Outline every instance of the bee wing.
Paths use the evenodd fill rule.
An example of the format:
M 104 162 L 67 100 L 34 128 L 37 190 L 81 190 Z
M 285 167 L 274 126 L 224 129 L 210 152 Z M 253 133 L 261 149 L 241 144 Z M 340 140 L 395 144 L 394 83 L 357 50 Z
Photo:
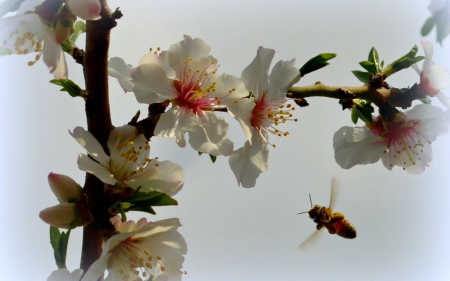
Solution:
M 325 230 L 325 226 L 320 229 L 315 231 L 302 242 L 298 247 L 298 249 L 302 251 L 306 251 L 310 249 L 323 235 L 325 233 L 324 228 Z
M 332 211 L 334 209 L 337 198 L 340 192 L 339 183 L 338 185 L 338 180 L 336 177 L 332 177 L 331 186 L 331 193 L 330 198 L 329 207 Z

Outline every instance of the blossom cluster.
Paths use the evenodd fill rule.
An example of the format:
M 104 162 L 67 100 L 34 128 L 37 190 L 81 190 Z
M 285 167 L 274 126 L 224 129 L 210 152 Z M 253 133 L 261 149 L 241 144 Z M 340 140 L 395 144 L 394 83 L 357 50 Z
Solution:
M 143 56 L 136 68 L 128 65 L 120 58 L 111 58 L 109 66 L 109 74 L 117 79 L 125 92 L 134 92 L 137 102 L 149 104 L 170 101 L 171 107 L 168 111 L 162 114 L 156 126 L 154 135 L 171 138 L 182 148 L 186 145 L 185 134 L 188 134 L 191 147 L 200 152 L 217 156 L 221 155 L 229 157 L 229 164 L 236 177 L 239 184 L 245 187 L 254 187 L 259 175 L 267 169 L 269 150 L 269 134 L 280 136 L 289 134 L 278 130 L 276 126 L 292 118 L 291 105 L 286 104 L 288 100 L 286 95 L 290 87 L 300 79 L 300 71 L 294 67 L 295 60 L 276 62 L 269 76 L 269 69 L 275 53 L 272 49 L 259 47 L 255 58 L 243 72 L 240 78 L 227 74 L 217 74 L 219 66 L 216 59 L 210 55 L 210 48 L 203 40 L 185 35 L 181 42 L 171 45 L 169 50 L 150 53 Z M 243 147 L 235 149 L 234 144 L 226 135 L 229 125 L 223 117 L 218 117 L 217 112 L 225 111 L 240 124 L 247 139 Z

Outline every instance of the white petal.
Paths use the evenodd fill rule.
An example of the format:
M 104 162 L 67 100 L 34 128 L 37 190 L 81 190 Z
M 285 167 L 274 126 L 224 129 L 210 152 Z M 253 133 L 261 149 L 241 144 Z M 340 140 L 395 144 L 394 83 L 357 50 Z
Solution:
M 42 47 L 43 60 L 45 64 L 46 64 L 50 71 L 50 73 L 52 73 L 56 70 L 59 65 L 59 64 L 61 57 L 62 50 L 60 44 L 57 42 L 53 33 L 46 25 L 44 28 L 46 31 L 44 38 L 43 49 Z
M 254 133 L 254 129 L 251 125 L 252 111 L 255 106 L 256 105 L 253 97 L 249 98 L 239 99 L 238 104 L 239 111 L 235 114 L 235 118 L 240 124 L 245 134 L 251 146 L 252 142 L 252 137 Z
M 79 154 L 78 162 L 78 166 L 81 170 L 85 171 L 94 175 L 103 182 L 107 184 L 113 185 L 117 183 L 117 181 L 114 177 L 114 175 L 110 173 L 108 169 L 96 162 L 91 159 L 87 156 L 83 154 Z
M 146 104 L 159 103 L 165 101 L 166 99 L 173 98 L 177 97 L 178 93 L 173 84 L 173 79 L 168 78 L 164 70 L 159 66 L 155 64 L 143 64 L 136 68 L 136 69 L 131 75 L 133 79 L 131 82 L 134 85 L 133 90 L 135 94 L 137 101 L 141 103 L 148 103 Z
M 168 51 L 163 51 L 159 54 L 151 53 L 145 55 L 140 59 L 139 64 L 139 65 L 146 64 L 155 64 L 161 67 L 165 72 L 168 77 L 175 77 L 175 71 L 170 67 L 168 59 L 169 54 Z
M 102 147 L 96 138 L 92 134 L 81 127 L 76 127 L 73 132 L 73 133 L 69 131 L 70 135 L 88 152 L 90 156 L 100 163 L 105 166 L 109 166 L 109 162 L 110 158 L 104 151 Z
M 227 107 L 229 113 L 233 115 L 239 110 L 239 105 L 238 107 L 237 101 L 249 95 L 249 91 L 247 90 L 241 79 L 227 74 L 220 75 L 216 75 L 206 81 L 204 88 L 206 88 L 212 84 L 216 83 L 215 90 L 211 95 L 212 98 L 218 97 L 220 101 L 220 105 L 223 105 Z
M 124 60 L 122 58 L 118 57 L 114 57 L 109 60 L 108 65 L 108 74 L 109 76 L 117 78 L 119 83 L 125 92 L 133 92 L 133 84 L 131 83 L 132 77 L 131 79 L 131 74 L 132 66 L 128 64 L 126 64 Z
M 181 147 L 185 147 L 186 143 L 184 135 L 186 132 L 192 130 L 197 123 L 198 125 L 198 117 L 192 113 L 192 111 L 182 108 L 178 108 L 176 107 L 162 114 L 155 128 L 154 135 L 157 136 L 168 137 L 174 139 L 177 144 Z
M 126 182 L 129 187 L 135 189 L 140 188 L 139 191 L 142 192 L 158 191 L 159 192 L 164 193 L 172 197 L 178 193 L 182 188 L 185 183 L 181 181 L 177 182 L 169 182 L 162 180 L 156 179 L 152 180 L 142 179 L 133 179 Z
M 77 269 L 75 270 L 71 273 L 65 268 L 61 269 L 59 269 L 52 272 L 50 276 L 48 277 L 47 281 L 76 281 L 80 280 L 83 274 L 83 270 L 81 269 Z
M 429 81 L 430 85 L 432 88 L 442 90 L 448 88 L 450 85 L 450 70 L 440 65 L 434 65 L 430 66 L 426 74 Z
M 257 51 L 257 55 L 253 61 L 243 71 L 241 77 L 244 83 L 248 90 L 252 92 L 257 99 L 264 91 L 268 90 L 269 84 L 268 80 L 268 76 L 270 65 L 276 51 L 272 49 L 267 49 L 260 46 Z
M 252 145 L 247 141 L 243 147 L 233 152 L 233 153 L 229 158 L 229 163 L 232 170 L 239 184 L 247 188 L 256 186 L 256 180 L 262 172 L 266 172 L 268 164 L 268 158 L 269 150 L 267 146 L 267 142 L 262 139 L 259 135 L 255 135 L 252 140 Z
M 61 51 L 60 54 L 60 58 L 57 66 L 53 73 L 53 74 L 56 79 L 60 79 L 67 78 L 68 76 L 68 70 L 67 63 L 65 59 L 64 52 Z
M 425 55 L 425 57 L 422 68 L 422 71 L 425 72 L 430 68 L 430 66 L 434 65 L 434 63 L 432 59 L 434 51 L 433 46 L 434 45 L 430 42 L 427 42 L 423 40 L 421 40 L 421 43 L 423 47 Z
M 207 113 L 209 118 L 207 119 L 209 120 L 208 124 L 199 125 L 194 131 L 189 132 L 189 142 L 194 149 L 201 152 L 206 153 L 217 156 L 222 155 L 229 156 L 233 151 L 233 143 L 226 136 L 227 131 L 229 126 L 226 120 L 222 118 L 217 117 L 214 113 Z
M 383 153 L 386 148 L 386 144 L 373 134 L 367 128 L 355 127 L 357 128 L 349 127 L 342 127 L 334 134 L 333 141 L 333 145 L 335 152 L 335 160 L 343 169 L 348 169 L 356 165 L 360 165 L 371 164 L 379 161 Z
M 137 130 L 136 127 L 129 125 L 125 125 L 123 126 L 117 127 L 113 129 L 110 133 L 108 137 L 107 145 L 109 150 L 111 154 L 111 159 L 115 160 L 115 158 L 121 155 L 116 155 L 117 152 L 116 145 L 121 144 L 125 141 L 127 141 L 133 134 L 135 138 L 137 134 Z M 120 135 L 122 135 L 120 139 L 119 141 L 119 138 Z
M 428 7 L 429 11 L 433 14 L 442 9 L 443 9 L 446 3 L 446 0 L 432 0 L 429 5 Z
M 301 75 L 299 70 L 294 67 L 295 59 L 290 60 L 292 61 L 280 61 L 275 64 L 273 68 L 269 77 L 270 84 L 268 94 L 270 95 L 270 99 L 276 101 L 285 99 L 287 91 L 291 88 L 293 84 L 297 83 L 300 79 Z
M 443 105 L 448 109 L 450 109 L 450 98 L 443 93 L 441 92 L 439 92 L 436 96 Z
M 101 9 L 101 5 L 99 0 L 67 0 L 67 5 L 68 5 L 71 12 L 76 16 L 81 18 L 85 20 L 97 20 L 101 18 L 100 13 Z
M 198 61 L 208 57 L 211 49 L 204 41 L 199 38 L 192 39 L 189 35 L 184 35 L 184 40 L 170 46 L 169 51 L 169 64 L 171 68 L 177 71 L 183 69 L 185 61 L 197 62 Z
M 84 276 L 81 281 L 93 281 L 98 279 L 105 271 L 107 267 L 107 264 L 111 255 L 111 253 L 107 253 L 101 257 L 93 263 Z

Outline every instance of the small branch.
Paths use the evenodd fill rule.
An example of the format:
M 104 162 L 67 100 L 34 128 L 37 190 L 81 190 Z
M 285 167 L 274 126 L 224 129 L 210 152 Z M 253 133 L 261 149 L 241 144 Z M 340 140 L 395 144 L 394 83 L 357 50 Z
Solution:
M 425 97 L 417 92 L 417 87 L 413 87 L 410 89 L 387 88 L 383 87 L 377 89 L 367 84 L 357 87 L 343 87 L 329 86 L 325 85 L 318 81 L 315 85 L 303 87 L 294 87 L 289 90 L 288 98 L 297 99 L 303 99 L 309 97 L 325 97 L 339 99 L 339 100 L 349 98 L 349 94 L 351 94 L 353 98 L 363 99 L 372 102 L 379 107 L 387 101 L 396 107 L 401 107 L 403 108 L 411 106 L 411 102 L 416 99 Z
M 137 128 L 138 132 L 144 134 L 149 141 L 154 134 L 154 131 L 157 123 L 159 120 L 161 114 L 164 113 L 167 107 L 170 103 L 170 100 L 167 100 L 162 103 L 158 103 L 150 104 L 149 106 L 149 110 L 148 117 L 138 122 L 136 122 L 132 120 L 129 124 L 134 126 Z

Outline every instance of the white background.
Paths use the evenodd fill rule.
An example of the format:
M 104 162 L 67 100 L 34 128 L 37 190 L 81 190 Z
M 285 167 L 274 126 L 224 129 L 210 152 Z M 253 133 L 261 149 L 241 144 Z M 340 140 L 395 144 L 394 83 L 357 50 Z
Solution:
M 170 139 L 153 138 L 151 142 L 151 156 L 180 163 L 185 171 L 185 187 L 176 197 L 179 207 L 158 207 L 156 217 L 148 216 L 152 220 L 179 217 L 183 226 L 179 229 L 189 245 L 184 268 L 189 273 L 182 278 L 187 281 L 272 280 L 445 280 L 450 279 L 450 222 L 448 216 L 450 209 L 450 161 L 449 136 L 439 138 L 433 145 L 434 156 L 432 166 L 419 176 L 410 175 L 397 166 L 391 173 L 380 163 L 343 170 L 335 163 L 331 137 L 342 125 L 352 126 L 349 111 L 343 111 L 337 101 L 321 98 L 310 98 L 308 108 L 297 108 L 295 115 L 300 121 L 280 128 L 290 131 L 290 137 L 270 139 L 278 147 L 270 151 L 269 170 L 259 177 L 256 188 L 246 189 L 238 186 L 225 158 L 221 158 L 213 165 L 206 155 L 200 157 L 189 147 L 181 149 Z M 310 58 L 322 52 L 333 52 L 339 54 L 327 68 L 304 77 L 297 85 L 304 86 L 320 81 L 327 85 L 344 86 L 357 86 L 361 84 L 350 71 L 360 69 L 358 62 L 366 59 L 371 46 L 376 46 L 382 59 L 389 63 L 408 52 L 414 44 L 418 44 L 422 56 L 420 28 L 428 16 L 427 1 L 350 1 L 300 0 L 260 1 L 116 1 L 108 1 L 112 10 L 119 6 L 125 15 L 112 32 L 110 57 L 119 56 L 135 66 L 148 49 L 160 46 L 163 50 L 182 39 L 183 33 L 203 39 L 211 48 L 220 65 L 219 71 L 238 76 L 253 59 L 258 46 L 276 49 L 275 61 L 296 58 L 298 69 Z M 76 167 L 77 154 L 85 151 L 67 133 L 77 126 L 86 126 L 83 99 L 73 98 L 47 82 L 52 79 L 42 61 L 30 68 L 26 64 L 32 56 L 13 56 L 0 58 L 0 118 L 2 134 L 0 177 L 1 185 L 0 209 L 2 217 L 0 272 L 0 280 L 46 280 L 51 271 L 56 269 L 48 236 L 48 225 L 40 221 L 38 214 L 40 210 L 58 203 L 48 186 L 47 177 L 49 172 L 67 174 L 82 185 L 85 174 Z M 328 205 L 331 176 L 339 177 L 341 191 L 335 210 L 343 213 L 357 227 L 358 237 L 352 241 L 326 234 L 309 252 L 301 252 L 296 247 L 316 228 L 308 216 L 296 213 L 310 209 L 308 193 L 315 204 Z M 147 106 L 138 104 L 132 93 L 124 94 L 116 80 L 110 79 L 112 122 L 117 127 L 128 122 L 138 109 L 145 115 Z M 81 228 L 73 230 L 68 252 L 68 266 L 71 271 L 79 266 L 81 232 Z M 405 87 L 419 81 L 419 77 L 411 68 L 389 78 L 387 82 L 396 87 Z M 441 47 L 435 42 L 435 62 L 450 67 L 450 38 Z M 239 149 L 245 139 L 236 121 L 228 119 L 231 127 L 229 135 Z M 82 86 L 82 69 L 67 56 L 70 78 Z M 434 42 L 435 31 L 425 39 Z M 77 44 L 83 47 L 83 36 Z M 139 219 L 141 213 L 129 217 Z

